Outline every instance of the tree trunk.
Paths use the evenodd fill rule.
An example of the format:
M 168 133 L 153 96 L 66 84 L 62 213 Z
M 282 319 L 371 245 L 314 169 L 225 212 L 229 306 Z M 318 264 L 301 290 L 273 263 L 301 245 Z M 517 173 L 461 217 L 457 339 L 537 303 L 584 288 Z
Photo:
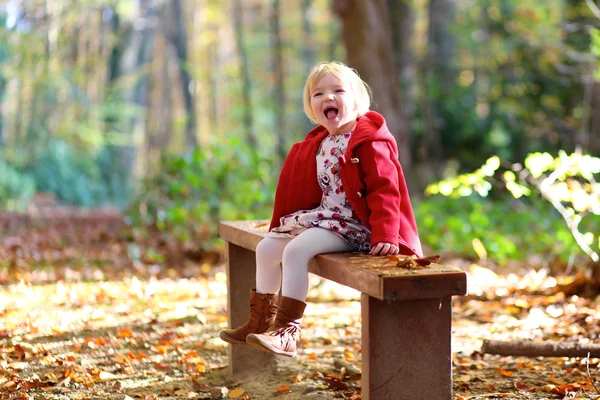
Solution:
M 251 83 L 248 65 L 248 59 L 243 39 L 244 32 L 243 21 L 243 10 L 241 0 L 234 0 L 233 10 L 233 14 L 235 37 L 241 65 L 241 69 L 240 73 L 242 78 L 242 92 L 244 112 L 244 123 L 247 134 L 247 141 L 251 148 L 258 148 L 258 143 L 254 128 L 253 113 L 251 95 Z
M 286 146 L 285 139 L 288 135 L 286 127 L 285 114 L 285 91 L 282 55 L 282 48 L 280 26 L 280 0 L 273 0 L 272 6 L 271 25 L 271 33 L 273 48 L 272 52 L 273 56 L 273 70 L 275 86 L 274 91 L 276 120 L 277 144 L 276 153 L 281 165 L 286 155 Z
M 334 0 L 333 5 L 333 11 L 342 19 L 342 33 L 347 55 L 348 64 L 359 72 L 363 80 L 371 86 L 373 93 L 374 109 L 384 115 L 391 131 L 398 143 L 401 161 L 405 169 L 410 166 L 411 158 L 409 147 L 409 128 L 402 109 L 401 100 L 398 91 L 398 79 L 393 58 L 389 17 L 386 0 Z
M 208 83 L 209 91 L 209 96 L 210 106 L 209 110 L 210 126 L 213 134 L 218 133 L 220 128 L 218 110 L 218 79 L 216 71 L 220 69 L 218 53 L 218 44 L 216 40 L 209 44 L 207 51 L 208 51 L 208 58 L 209 66 L 208 75 L 209 85 Z M 218 35 L 218 28 L 213 25 L 210 29 L 214 31 L 215 36 Z
M 429 19 L 428 40 L 428 51 L 427 60 L 423 68 L 425 81 L 426 94 L 424 118 L 425 125 L 424 136 L 424 159 L 434 161 L 437 165 L 443 159 L 440 130 L 445 126 L 441 114 L 441 109 L 444 103 L 450 101 L 452 85 L 456 78 L 456 71 L 454 64 L 456 48 L 452 30 L 455 20 L 456 13 L 454 0 L 430 0 L 428 10 Z M 438 173 L 440 168 L 435 168 Z
M 179 70 L 179 77 L 187 116 L 185 133 L 187 148 L 194 148 L 198 146 L 196 135 L 196 108 L 195 99 L 192 93 L 192 86 L 194 83 L 188 70 L 188 62 L 187 37 L 185 27 L 185 22 L 183 18 L 181 0 L 170 0 L 165 7 L 165 34 L 170 43 L 175 47 Z
M 311 0 L 302 0 L 301 4 L 302 22 L 303 44 L 303 55 L 302 59 L 305 65 L 305 74 L 307 77 L 311 67 L 316 63 L 316 59 L 313 30 L 309 16 L 311 4 Z M 308 118 L 303 118 L 304 126 L 303 131 L 307 132 L 314 127 Z M 302 104 L 302 98 L 299 103 Z
M 404 117 L 408 126 L 412 126 L 412 122 L 416 110 L 417 98 L 417 64 L 415 61 L 415 54 L 412 47 L 415 18 L 414 5 L 412 0 L 387 0 L 388 8 L 390 13 L 391 39 L 394 59 L 399 81 L 399 91 L 402 102 Z
M 121 22 L 119 14 L 114 14 L 113 28 L 117 37 L 121 38 L 120 42 L 116 44 L 111 55 L 110 66 L 110 81 L 113 85 L 122 77 L 131 77 L 137 74 L 139 76 L 135 85 L 125 88 L 122 93 L 122 101 L 136 104 L 145 110 L 148 102 L 149 78 L 147 71 L 141 69 L 146 68 L 153 57 L 153 45 L 158 14 L 157 8 L 152 6 L 152 0 L 137 0 L 135 15 L 130 19 Z M 135 140 L 136 134 L 142 134 L 145 130 L 145 115 L 141 113 L 130 120 L 126 131 L 122 131 L 122 135 L 130 135 L 115 155 L 120 165 L 124 182 L 128 182 L 133 173 L 135 161 Z

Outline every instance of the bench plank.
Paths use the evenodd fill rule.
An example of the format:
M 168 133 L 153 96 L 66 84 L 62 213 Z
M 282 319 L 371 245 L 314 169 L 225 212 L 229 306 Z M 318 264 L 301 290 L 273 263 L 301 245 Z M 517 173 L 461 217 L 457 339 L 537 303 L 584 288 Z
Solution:
M 397 261 L 389 257 L 371 256 L 365 253 L 354 252 L 352 253 L 337 253 L 317 255 L 309 264 L 309 272 L 338 283 L 355 289 L 372 297 L 382 300 L 402 300 L 432 298 L 438 298 L 455 295 L 463 295 L 467 293 L 466 273 L 456 268 L 434 264 L 422 269 L 409 269 L 396 267 Z M 267 235 L 268 221 L 229 221 L 219 223 L 219 236 L 224 240 L 250 250 L 254 251 L 259 242 Z

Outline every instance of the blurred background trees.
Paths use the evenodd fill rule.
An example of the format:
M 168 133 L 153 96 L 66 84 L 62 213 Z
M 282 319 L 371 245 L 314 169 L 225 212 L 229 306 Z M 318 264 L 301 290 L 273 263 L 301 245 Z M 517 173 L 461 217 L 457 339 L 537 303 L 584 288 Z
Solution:
M 139 232 L 150 226 L 201 246 L 212 246 L 216 219 L 223 218 L 269 218 L 272 195 L 283 157 L 292 143 L 301 139 L 312 126 L 302 112 L 302 89 L 308 70 L 317 61 L 338 59 L 357 69 L 374 90 L 374 108 L 384 114 L 401 147 L 401 160 L 409 177 L 421 229 L 430 248 L 481 257 L 481 246 L 500 260 L 527 258 L 536 240 L 535 254 L 567 260 L 583 254 L 562 214 L 549 202 L 513 197 L 503 184 L 495 191 L 464 196 L 424 196 L 426 186 L 443 179 L 455 179 L 477 169 L 491 157 L 498 156 L 508 170 L 518 170 L 531 152 L 600 155 L 600 14 L 593 0 L 524 1 L 512 0 L 5 0 L 0 6 L 0 206 L 22 212 L 36 192 L 52 192 L 61 203 L 89 207 L 112 205 L 122 208 Z M 582 225 L 589 245 L 598 251 L 600 226 L 591 206 Z M 599 201 L 596 164 L 592 160 L 581 183 L 593 201 Z

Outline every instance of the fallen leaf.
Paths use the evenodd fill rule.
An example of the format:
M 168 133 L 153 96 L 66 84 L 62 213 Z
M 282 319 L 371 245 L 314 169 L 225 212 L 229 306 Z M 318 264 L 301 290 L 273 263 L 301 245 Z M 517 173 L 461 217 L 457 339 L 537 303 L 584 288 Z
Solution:
M 514 385 L 517 390 L 524 392 L 534 392 L 537 390 L 536 388 L 518 381 L 514 383 Z
M 334 377 L 324 377 L 320 379 L 322 379 L 328 384 L 329 388 L 341 390 L 347 390 L 348 388 L 347 384 L 346 384 L 339 379 Z
M 116 335 L 117 338 L 131 338 L 133 337 L 133 333 L 131 328 L 130 327 L 126 327 L 119 330 L 119 331 Z
M 496 368 L 496 371 L 501 375 L 505 377 L 509 377 L 514 375 L 514 372 L 504 370 L 500 368 Z
M 242 388 L 237 388 L 229 392 L 229 398 L 233 399 L 241 397 L 244 393 L 246 391 Z
M 278 387 L 277 392 L 281 393 L 290 392 L 291 390 L 291 388 L 285 385 L 283 385 Z

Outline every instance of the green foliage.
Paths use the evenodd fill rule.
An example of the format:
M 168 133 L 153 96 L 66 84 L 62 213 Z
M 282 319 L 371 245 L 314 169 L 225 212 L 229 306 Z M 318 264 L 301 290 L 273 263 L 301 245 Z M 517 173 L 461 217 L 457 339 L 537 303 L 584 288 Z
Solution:
M 546 261 L 557 257 L 566 262 L 572 254 L 580 254 L 579 249 L 572 235 L 550 204 L 538 198 L 526 202 L 522 200 L 508 199 L 493 200 L 474 194 L 464 197 L 447 197 L 440 195 L 434 195 L 414 205 L 422 242 L 437 252 L 441 251 L 463 256 L 488 257 L 501 264 L 511 261 L 527 261 L 530 256 L 542 256 Z
M 486 200 L 492 189 L 496 189 L 501 192 L 499 197 L 510 194 L 512 198 L 511 203 L 518 212 L 500 209 L 506 215 L 503 222 L 511 221 L 513 215 L 527 222 L 527 226 L 519 226 L 514 232 L 519 236 L 515 239 L 520 242 L 530 232 L 535 232 L 535 236 L 531 237 L 532 242 L 525 247 L 529 250 L 536 246 L 535 241 L 545 242 L 544 238 L 549 231 L 563 245 L 563 251 L 556 252 L 564 258 L 575 252 L 575 248 L 569 249 L 568 246 L 575 244 L 594 261 L 598 261 L 600 244 L 600 185 L 595 179 L 600 173 L 600 159 L 579 153 L 567 154 L 561 150 L 557 158 L 545 153 L 532 153 L 525 160 L 525 168 L 520 164 L 508 164 L 508 168 L 501 168 L 501 160 L 497 157 L 492 157 L 480 168 L 476 171 L 429 185 L 425 194 L 447 196 L 456 201 L 461 198 L 476 198 L 478 202 L 493 204 L 493 200 Z M 551 226 L 541 224 L 540 220 L 561 221 L 563 229 L 558 229 L 553 221 Z M 496 207 L 484 209 L 486 216 L 494 215 Z M 484 231 L 490 228 L 485 227 L 477 235 L 490 235 Z M 476 211 L 482 209 L 468 204 L 470 210 Z M 566 233 L 573 239 L 567 242 Z
M 19 171 L 10 165 L 0 157 L 0 207 L 9 211 L 22 211 L 33 197 L 36 188 L 34 180 L 30 176 Z
M 35 181 L 38 191 L 54 193 L 62 203 L 87 207 L 98 207 L 108 203 L 117 204 L 124 204 L 128 194 L 123 182 L 119 190 L 115 190 L 114 186 L 119 183 L 114 175 L 107 175 L 107 168 L 113 171 L 118 171 L 114 157 L 108 158 L 103 152 L 96 158 L 88 152 L 77 151 L 71 146 L 62 140 L 54 140 L 49 143 L 47 149 L 40 153 L 35 162 L 30 166 L 28 171 Z
M 590 11 L 584 2 L 568 1 L 550 3 L 538 1 L 503 0 L 484 0 L 477 2 L 456 2 L 456 22 L 452 25 L 453 39 L 442 43 L 448 48 L 434 50 L 446 54 L 455 54 L 452 60 L 442 60 L 443 65 L 427 65 L 429 72 L 427 83 L 418 89 L 417 101 L 428 100 L 427 104 L 417 107 L 413 128 L 416 162 L 428 162 L 432 155 L 429 150 L 433 143 L 439 144 L 442 159 L 454 159 L 460 163 L 461 172 L 474 170 L 488 157 L 495 155 L 507 160 L 523 160 L 528 153 L 539 151 L 575 150 L 576 141 L 572 138 L 586 126 L 586 115 L 593 113 L 594 102 L 582 98 L 584 77 L 597 68 L 598 62 L 588 55 L 592 40 L 592 52 L 600 53 L 600 37 L 597 29 L 588 34 Z
M 223 142 L 196 149 L 189 153 L 175 156 L 169 155 L 163 156 L 158 175 L 145 181 L 141 193 L 132 205 L 128 214 L 128 219 L 137 235 L 145 235 L 148 228 L 162 232 L 166 238 L 173 238 L 187 246 L 205 249 L 215 246 L 217 226 L 219 220 L 227 220 L 265 218 L 269 216 L 274 183 L 271 179 L 270 161 L 258 158 L 238 137 Z

